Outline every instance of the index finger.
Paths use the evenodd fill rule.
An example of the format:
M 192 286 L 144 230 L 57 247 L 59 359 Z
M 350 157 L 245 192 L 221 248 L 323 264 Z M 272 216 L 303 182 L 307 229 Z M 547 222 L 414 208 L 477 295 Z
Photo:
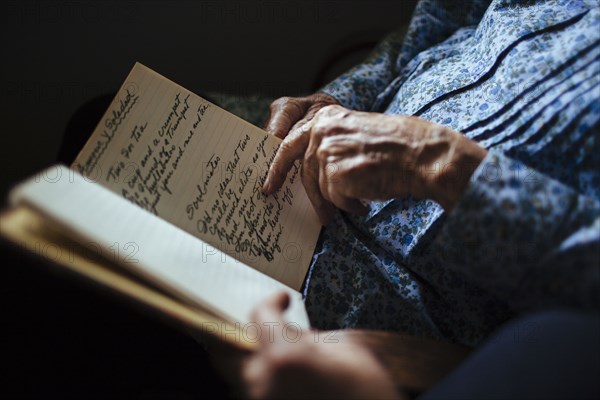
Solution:
M 308 122 L 289 134 L 281 143 L 271 164 L 263 186 L 263 192 L 266 194 L 271 194 L 278 190 L 283 184 L 289 171 L 292 167 L 295 161 L 303 157 L 309 142 L 309 135 L 304 133 L 309 129 Z

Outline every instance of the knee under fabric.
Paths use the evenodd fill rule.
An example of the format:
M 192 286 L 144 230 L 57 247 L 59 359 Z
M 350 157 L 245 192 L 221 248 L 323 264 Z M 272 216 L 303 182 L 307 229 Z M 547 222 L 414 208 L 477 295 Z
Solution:
M 420 398 L 425 399 L 501 399 L 515 398 L 524 399 L 534 398 L 557 399 L 600 398 L 600 384 L 597 378 L 600 374 L 600 316 L 593 314 L 586 314 L 568 311 L 550 311 L 526 316 L 510 322 L 496 333 L 451 374 Z

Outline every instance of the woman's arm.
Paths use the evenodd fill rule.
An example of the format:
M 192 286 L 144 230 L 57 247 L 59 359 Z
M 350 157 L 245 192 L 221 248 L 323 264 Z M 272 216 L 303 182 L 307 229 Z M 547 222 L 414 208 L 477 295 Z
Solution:
M 441 255 L 445 267 L 455 269 L 478 286 L 501 297 L 517 311 L 550 305 L 600 308 L 600 204 L 597 200 L 578 193 L 573 189 L 504 155 L 486 150 L 460 133 L 443 126 L 413 117 L 351 111 L 339 106 L 328 106 L 320 110 L 311 121 L 285 138 L 270 168 L 264 189 L 267 194 L 279 188 L 293 162 L 302 158 L 302 180 L 308 195 L 323 224 L 328 223 L 336 207 L 352 213 L 364 213 L 368 210 L 361 200 L 383 200 L 407 195 L 434 200 L 444 208 L 448 216 L 435 240 L 421 251 Z M 410 257 L 419 257 L 418 249 Z
M 474 173 L 465 194 L 445 222 L 433 243 L 421 251 L 442 253 L 446 267 L 454 269 L 479 286 L 499 296 L 518 312 L 541 307 L 555 306 L 599 309 L 600 302 L 600 203 L 595 199 L 581 194 L 569 187 L 500 153 L 490 152 Z M 556 160 L 563 163 L 569 160 Z

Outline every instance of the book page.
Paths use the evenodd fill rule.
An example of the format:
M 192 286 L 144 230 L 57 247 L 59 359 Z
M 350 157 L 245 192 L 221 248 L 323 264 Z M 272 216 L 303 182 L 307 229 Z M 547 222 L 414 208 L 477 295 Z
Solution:
M 262 194 L 262 187 L 280 140 L 172 82 L 137 62 L 89 140 L 71 167 L 83 175 L 211 245 L 213 253 L 223 252 L 297 290 L 301 288 L 320 230 L 318 218 L 301 184 L 299 163 L 295 164 L 284 185 L 277 194 L 267 197 Z
M 285 285 L 247 266 L 241 262 L 223 253 L 215 253 L 208 245 L 173 225 L 125 200 L 116 194 L 63 166 L 59 166 L 42 173 L 16 188 L 11 194 L 11 202 L 15 205 L 24 204 L 36 210 L 55 226 L 58 231 L 90 249 L 97 255 L 120 265 L 188 304 L 192 304 L 234 323 L 249 324 L 252 310 L 267 297 L 279 291 L 285 291 L 290 295 L 291 303 L 286 315 L 287 320 L 304 329 L 309 326 L 301 294 Z M 60 247 L 58 243 L 40 251 L 46 255 L 69 250 Z
M 47 260 L 53 266 L 64 269 L 60 272 L 73 272 L 95 284 L 115 292 L 170 321 L 176 322 L 177 326 L 185 327 L 187 334 L 191 328 L 195 333 L 195 337 L 204 340 L 215 336 L 219 339 L 244 349 L 252 350 L 256 346 L 257 342 L 248 328 L 240 324 L 236 325 L 192 304 L 180 301 L 177 297 L 140 278 L 108 259 L 101 257 L 78 242 L 60 233 L 47 217 L 25 205 L 0 212 L 0 235 L 5 239 L 39 257 L 42 264 Z

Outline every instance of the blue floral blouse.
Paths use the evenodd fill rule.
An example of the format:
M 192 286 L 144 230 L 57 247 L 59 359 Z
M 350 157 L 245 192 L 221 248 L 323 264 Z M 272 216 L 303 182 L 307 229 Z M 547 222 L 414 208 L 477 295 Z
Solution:
M 393 34 L 386 38 L 368 59 L 322 89 L 348 108 L 394 114 L 413 115 L 454 128 L 489 149 L 488 156 L 475 172 L 460 204 L 447 215 L 436 202 L 407 197 L 373 204 L 366 218 L 339 212 L 332 224 L 323 229 L 304 289 L 307 308 L 313 325 L 319 328 L 363 327 L 399 331 L 473 346 L 514 314 L 550 307 L 600 308 L 600 140 L 600 8 L 597 1 L 447 1 L 423 0 L 417 6 L 406 35 Z

